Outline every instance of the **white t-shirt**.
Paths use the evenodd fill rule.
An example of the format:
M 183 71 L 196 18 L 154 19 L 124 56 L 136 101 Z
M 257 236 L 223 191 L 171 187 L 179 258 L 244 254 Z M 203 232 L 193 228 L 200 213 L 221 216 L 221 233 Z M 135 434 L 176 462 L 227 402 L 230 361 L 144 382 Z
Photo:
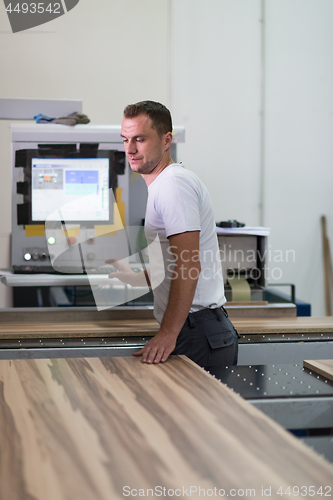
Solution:
M 161 323 L 168 303 L 169 291 L 175 263 L 170 247 L 168 237 L 172 235 L 192 231 L 200 231 L 199 255 L 201 266 L 201 270 L 190 313 L 205 308 L 214 308 L 221 307 L 226 301 L 224 294 L 224 286 L 213 210 L 210 197 L 206 188 L 195 174 L 186 170 L 182 164 L 172 164 L 163 170 L 148 187 L 148 197 L 145 221 L 145 232 L 148 245 L 151 281 L 154 297 L 154 314 L 157 321 Z

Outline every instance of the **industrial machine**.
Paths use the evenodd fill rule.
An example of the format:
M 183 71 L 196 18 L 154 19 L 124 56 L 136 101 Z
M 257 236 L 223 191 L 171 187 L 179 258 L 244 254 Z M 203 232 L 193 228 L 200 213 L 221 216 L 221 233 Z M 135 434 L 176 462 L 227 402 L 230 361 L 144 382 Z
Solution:
M 269 229 L 260 227 L 258 228 L 218 228 L 217 228 L 220 253 L 226 288 L 226 297 L 228 301 L 263 301 L 265 289 L 267 285 L 268 260 L 267 258 Z
M 279 252 L 273 252 L 268 242 L 268 237 L 271 229 L 263 227 L 250 227 L 243 224 L 236 225 L 237 221 L 228 221 L 217 224 L 217 232 L 225 286 L 225 295 L 229 305 L 241 304 L 244 306 L 248 304 L 262 309 L 263 305 L 267 309 L 278 308 L 283 315 L 295 315 L 297 310 L 297 316 L 311 316 L 311 305 L 296 298 L 295 284 L 281 282 L 282 272 L 276 263 L 280 257 Z M 286 252 L 286 258 L 294 258 L 293 250 Z M 268 282 L 273 279 L 273 283 Z
M 12 265 L 14 272 L 60 272 L 70 274 L 82 274 L 88 269 L 95 269 L 104 264 L 107 258 L 123 258 L 136 253 L 138 234 L 144 217 L 147 194 L 146 185 L 140 176 L 130 171 L 126 160 L 120 132 L 120 126 L 99 126 L 81 125 L 73 126 L 33 124 L 29 125 L 12 125 L 13 190 L 12 231 Z M 176 142 L 184 141 L 184 130 L 177 128 L 171 154 L 176 157 Z
M 109 259 L 120 259 L 139 270 L 145 267 L 145 254 L 141 251 L 143 246 L 142 229 L 147 197 L 147 188 L 141 177 L 130 170 L 125 155 L 119 126 L 102 126 L 80 125 L 72 127 L 62 125 L 42 124 L 16 125 L 12 126 L 12 168 L 13 172 L 12 195 L 12 268 L 15 274 L 58 274 L 70 276 L 82 275 L 82 282 L 72 281 L 77 285 L 87 286 L 92 289 L 96 305 L 102 308 L 132 300 L 149 292 L 148 287 L 144 290 L 129 291 L 128 287 L 107 281 L 107 276 L 113 268 L 104 264 Z M 171 151 L 173 159 L 177 157 L 176 144 L 184 141 L 184 129 L 176 126 Z M 109 292 L 112 287 L 112 299 Z

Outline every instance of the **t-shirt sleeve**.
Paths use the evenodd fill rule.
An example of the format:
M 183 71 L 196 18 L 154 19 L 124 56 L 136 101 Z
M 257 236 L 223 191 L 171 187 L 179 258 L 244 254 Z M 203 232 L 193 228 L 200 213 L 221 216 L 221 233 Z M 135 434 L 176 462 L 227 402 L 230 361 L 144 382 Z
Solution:
M 199 193 L 195 185 L 183 177 L 172 176 L 165 179 L 161 184 L 158 196 L 156 200 L 156 208 L 164 223 L 167 237 L 184 232 L 201 230 L 200 221 L 200 204 Z

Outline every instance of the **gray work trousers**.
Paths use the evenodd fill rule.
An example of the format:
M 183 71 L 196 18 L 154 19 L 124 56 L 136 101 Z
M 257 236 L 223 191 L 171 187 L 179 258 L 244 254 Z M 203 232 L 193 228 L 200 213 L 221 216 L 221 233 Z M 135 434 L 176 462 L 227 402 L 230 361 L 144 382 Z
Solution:
M 227 311 L 223 307 L 216 309 L 205 309 L 189 314 L 178 336 L 176 346 L 172 354 L 183 354 L 187 356 L 196 363 L 207 370 L 214 366 L 231 366 L 237 364 L 238 354 L 238 334 L 228 317 Z

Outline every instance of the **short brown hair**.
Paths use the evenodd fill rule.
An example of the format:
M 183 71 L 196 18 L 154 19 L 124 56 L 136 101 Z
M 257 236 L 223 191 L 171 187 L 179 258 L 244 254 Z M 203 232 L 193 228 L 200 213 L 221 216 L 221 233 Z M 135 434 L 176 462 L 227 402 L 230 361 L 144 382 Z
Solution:
M 157 132 L 159 136 L 161 136 L 169 132 L 172 132 L 172 120 L 170 112 L 164 105 L 158 102 L 150 101 L 142 101 L 135 104 L 131 104 L 127 106 L 124 110 L 124 118 L 133 118 L 138 116 L 142 114 L 146 114 L 152 121 L 153 127 Z

